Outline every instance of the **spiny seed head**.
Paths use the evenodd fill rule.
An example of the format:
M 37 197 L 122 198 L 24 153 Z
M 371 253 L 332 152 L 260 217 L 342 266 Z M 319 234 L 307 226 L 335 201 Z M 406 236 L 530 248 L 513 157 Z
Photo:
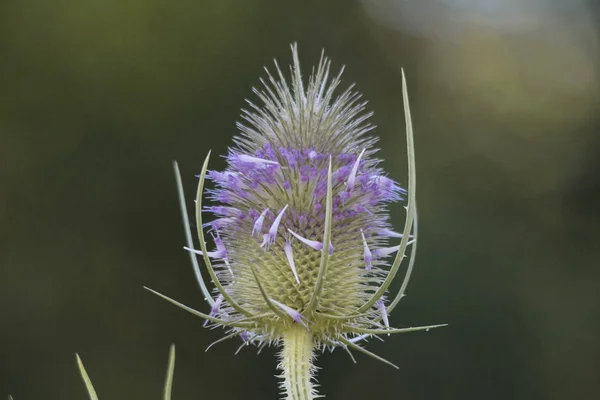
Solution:
M 230 333 L 216 342 L 238 336 L 247 344 L 265 345 L 280 342 L 304 329 L 313 347 L 320 348 L 340 346 L 357 350 L 392 365 L 387 361 L 355 344 L 368 336 L 424 330 L 444 325 L 397 329 L 389 328 L 388 316 L 403 295 L 411 273 L 415 254 L 413 250 L 402 287 L 391 303 L 385 301 L 387 291 L 398 270 L 407 246 L 416 240 L 415 171 L 412 125 L 404 76 L 403 87 L 409 172 L 409 193 L 404 190 L 379 167 L 380 161 L 374 157 L 376 139 L 366 134 L 374 128 L 366 121 L 371 114 L 365 112 L 365 104 L 351 87 L 336 95 L 342 73 L 330 77 L 330 62 L 322 56 L 317 68 L 310 76 L 305 90 L 300 70 L 296 45 L 292 45 L 293 63 L 289 82 L 276 63 L 276 76 L 267 71 L 267 80 L 261 80 L 263 88 L 253 90 L 263 104 L 259 106 L 249 101 L 250 110 L 243 110 L 243 123 L 237 124 L 240 132 L 226 156 L 227 166 L 223 171 L 208 170 L 210 151 L 201 171 L 196 201 L 196 220 L 201 250 L 194 249 L 178 167 L 174 164 L 186 232 L 187 244 L 198 282 L 211 308 L 210 315 L 199 312 L 156 292 L 159 296 L 203 318 L 215 326 L 225 327 Z M 402 200 L 407 195 L 407 220 L 402 233 L 393 232 L 389 223 L 388 205 Z M 204 282 L 195 254 L 202 255 L 217 294 L 212 297 Z M 213 182 L 213 188 L 207 191 L 211 205 L 203 205 L 205 178 Z M 209 251 L 205 238 L 205 228 L 210 234 L 215 249 Z M 202 214 L 213 213 L 213 220 L 204 224 Z M 400 239 L 400 245 L 390 246 L 389 239 Z M 415 237 L 409 242 L 411 228 Z M 395 253 L 391 266 L 388 258 Z
M 302 324 L 320 344 L 337 345 L 339 337 L 354 333 L 357 328 L 382 327 L 381 300 L 364 312 L 357 312 L 372 296 L 387 275 L 388 257 L 396 249 L 387 247 L 391 235 L 387 205 L 401 200 L 405 191 L 379 167 L 380 161 L 374 157 L 376 139 L 366 134 L 374 127 L 365 121 L 369 116 L 359 94 L 349 89 L 336 96 L 341 74 L 330 78 L 330 62 L 323 57 L 304 89 L 296 47 L 292 45 L 291 83 L 286 79 L 276 63 L 276 76 L 267 73 L 267 81 L 261 80 L 263 88 L 253 90 L 262 102 L 260 106 L 248 101 L 250 109 L 242 111 L 244 122 L 238 124 L 240 134 L 226 156 L 227 168 L 223 171 L 208 170 L 206 177 L 215 184 L 207 196 L 214 204 L 202 210 L 214 214 L 214 219 L 206 225 L 214 238 L 215 250 L 208 253 L 224 291 L 213 305 L 211 314 L 226 322 L 246 324 L 234 329 L 259 342 L 274 342 L 293 324 Z M 330 228 L 329 243 L 325 243 L 326 230 Z

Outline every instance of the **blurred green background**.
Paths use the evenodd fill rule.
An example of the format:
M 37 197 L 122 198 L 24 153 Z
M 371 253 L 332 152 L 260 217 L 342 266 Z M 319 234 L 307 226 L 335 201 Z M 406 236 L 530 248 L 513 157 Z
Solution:
M 450 322 L 449 328 L 371 341 L 369 348 L 401 366 L 399 372 L 360 354 L 355 366 L 342 350 L 319 356 L 321 391 L 331 399 L 600 399 L 600 232 L 600 90 L 599 10 L 592 2 L 459 0 L 257 1 L 70 0 L 54 1 L 2 0 L 0 10 L 0 397 L 12 393 L 16 399 L 86 399 L 86 394 L 75 365 L 74 352 L 80 354 L 102 399 L 160 398 L 169 344 L 178 345 L 173 399 L 276 399 L 274 348 L 258 355 L 249 347 L 234 357 L 239 341 L 232 340 L 203 352 L 222 332 L 202 329 L 202 321 L 143 291 L 144 284 L 206 312 L 186 254 L 171 164 L 179 160 L 191 207 L 196 175 L 208 150 L 221 155 L 231 143 L 240 109 L 274 56 L 285 66 L 292 60 L 288 44 L 297 40 L 306 76 L 324 48 L 336 69 L 345 64 L 344 84 L 356 83 L 374 112 L 384 165 L 393 177 L 405 183 L 406 169 L 400 67 L 406 70 L 415 126 L 421 237 L 415 272 L 406 297 L 391 319 L 396 326 Z M 393 212 L 394 225 L 401 228 L 405 214 L 399 205 Z M 212 168 L 224 168 L 223 160 L 213 156 Z

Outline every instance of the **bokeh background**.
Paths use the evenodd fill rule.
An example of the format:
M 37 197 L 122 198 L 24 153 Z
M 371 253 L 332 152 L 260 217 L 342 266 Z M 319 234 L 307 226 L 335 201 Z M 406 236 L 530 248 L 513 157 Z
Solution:
M 258 354 L 248 347 L 235 357 L 236 339 L 204 351 L 222 333 L 203 329 L 201 321 L 142 290 L 144 284 L 206 312 L 183 246 L 184 240 L 170 161 L 179 160 L 191 207 L 196 175 L 208 150 L 221 155 L 232 142 L 239 111 L 274 56 L 284 65 L 291 61 L 289 44 L 297 40 L 306 75 L 324 48 L 336 69 L 345 64 L 344 84 L 356 83 L 374 112 L 384 166 L 396 180 L 407 182 L 400 68 L 406 68 L 415 126 L 421 235 L 416 268 L 407 295 L 391 319 L 398 326 L 448 322 L 448 328 L 372 341 L 369 348 L 400 365 L 399 372 L 359 354 L 356 366 L 342 350 L 319 357 L 321 390 L 331 399 L 591 399 L 600 397 L 600 112 L 600 12 L 595 2 L 578 0 L 367 0 L 359 1 L 109 0 L 1 1 L 0 12 L 0 396 L 11 394 L 17 399 L 85 399 L 87 395 L 76 368 L 74 352 L 81 354 L 101 399 L 160 398 L 170 343 L 177 344 L 174 399 L 273 399 L 277 397 L 274 349 Z M 393 212 L 394 226 L 402 227 L 404 212 L 399 205 Z M 224 168 L 223 160 L 213 156 L 212 168 Z

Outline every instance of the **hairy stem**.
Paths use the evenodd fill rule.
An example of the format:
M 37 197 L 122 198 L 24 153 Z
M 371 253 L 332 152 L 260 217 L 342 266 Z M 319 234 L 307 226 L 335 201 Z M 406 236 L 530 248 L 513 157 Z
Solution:
M 286 400 L 312 400 L 318 396 L 311 380 L 314 370 L 312 363 L 314 356 L 313 350 L 314 346 L 312 335 L 302 326 L 298 324 L 294 324 L 290 329 L 283 334 L 283 348 L 280 354 L 281 361 L 278 367 L 284 373 L 280 376 L 284 379 L 280 387 L 284 392 Z

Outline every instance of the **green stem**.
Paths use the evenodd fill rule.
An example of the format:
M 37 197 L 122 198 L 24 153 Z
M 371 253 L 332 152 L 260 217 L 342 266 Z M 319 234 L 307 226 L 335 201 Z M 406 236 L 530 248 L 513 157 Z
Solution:
M 283 334 L 283 348 L 281 354 L 281 362 L 278 367 L 284 372 L 281 376 L 284 380 L 282 383 L 281 388 L 285 390 L 286 400 L 312 400 L 316 398 L 317 394 L 311 380 L 314 369 L 312 364 L 314 344 L 312 336 L 305 328 L 295 323 L 291 328 Z

